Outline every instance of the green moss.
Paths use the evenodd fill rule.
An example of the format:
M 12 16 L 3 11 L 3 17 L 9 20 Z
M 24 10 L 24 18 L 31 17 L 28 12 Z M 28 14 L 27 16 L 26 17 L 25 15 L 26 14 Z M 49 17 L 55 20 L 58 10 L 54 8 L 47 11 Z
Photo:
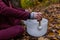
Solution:
M 30 0 L 21 0 L 21 4 L 22 8 L 28 8 L 33 6 L 33 2 Z

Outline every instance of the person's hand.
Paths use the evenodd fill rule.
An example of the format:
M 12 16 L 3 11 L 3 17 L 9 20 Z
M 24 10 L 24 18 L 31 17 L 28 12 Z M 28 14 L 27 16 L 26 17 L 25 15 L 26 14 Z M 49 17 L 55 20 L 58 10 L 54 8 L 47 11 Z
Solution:
M 38 20 L 38 21 L 42 20 L 42 13 L 40 12 L 35 12 L 34 14 L 34 18 Z
M 30 12 L 31 14 L 32 10 L 32 9 L 29 8 L 24 10 L 27 12 Z

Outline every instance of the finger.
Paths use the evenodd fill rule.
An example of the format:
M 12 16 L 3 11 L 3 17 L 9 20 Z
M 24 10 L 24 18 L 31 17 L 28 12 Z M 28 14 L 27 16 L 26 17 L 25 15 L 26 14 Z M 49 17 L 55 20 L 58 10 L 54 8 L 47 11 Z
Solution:
M 43 18 L 38 16 L 37 15 L 37 20 L 41 20 Z
M 42 15 L 38 15 L 37 13 L 37 16 L 42 17 Z
M 43 13 L 39 12 L 37 13 L 41 14 Z

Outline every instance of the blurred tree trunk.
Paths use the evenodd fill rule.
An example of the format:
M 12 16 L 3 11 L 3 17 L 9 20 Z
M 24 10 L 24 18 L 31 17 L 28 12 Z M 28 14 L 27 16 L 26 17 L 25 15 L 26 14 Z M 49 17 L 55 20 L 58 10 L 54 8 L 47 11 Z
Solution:
M 20 0 L 11 0 L 11 4 L 12 3 L 14 7 L 21 7 L 20 2 Z

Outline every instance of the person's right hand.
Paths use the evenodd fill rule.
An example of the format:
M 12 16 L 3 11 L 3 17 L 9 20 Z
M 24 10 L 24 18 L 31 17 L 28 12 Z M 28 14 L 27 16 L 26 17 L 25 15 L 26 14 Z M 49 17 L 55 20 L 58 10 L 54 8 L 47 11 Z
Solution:
M 42 13 L 40 12 L 35 12 L 34 14 L 34 18 L 36 18 L 39 22 L 42 18 Z

